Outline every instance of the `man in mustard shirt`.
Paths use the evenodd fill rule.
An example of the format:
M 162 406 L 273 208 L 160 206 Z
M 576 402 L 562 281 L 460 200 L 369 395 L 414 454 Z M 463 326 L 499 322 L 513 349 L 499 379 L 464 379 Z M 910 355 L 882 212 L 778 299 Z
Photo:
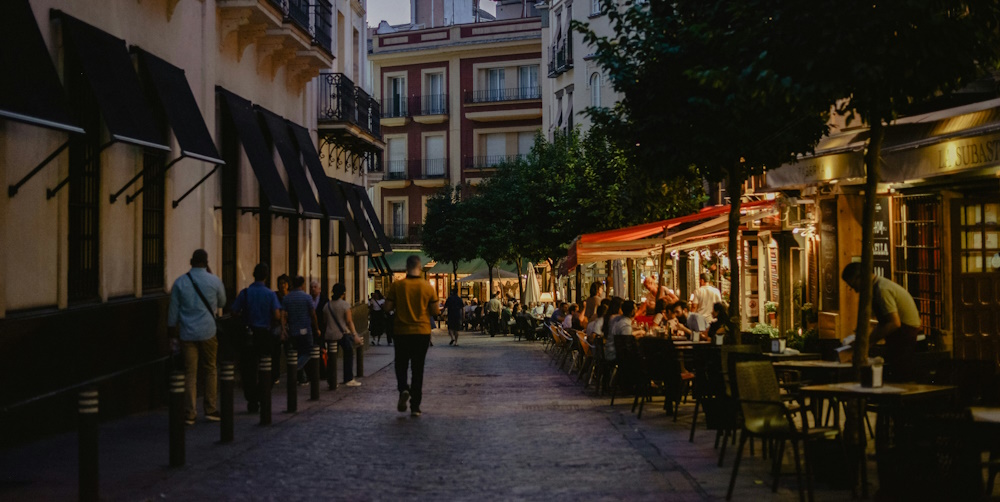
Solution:
M 434 290 L 427 281 L 421 277 L 421 262 L 418 256 L 412 255 L 407 258 L 407 275 L 404 280 L 393 282 L 387 291 L 385 310 L 390 311 L 395 310 L 394 324 L 395 358 L 395 367 L 399 396 L 397 407 L 398 411 L 405 412 L 409 400 L 411 416 L 417 417 L 421 415 L 422 382 L 426 355 L 430 341 L 431 329 L 431 316 L 440 315 L 439 300 Z M 408 385 L 408 371 L 412 361 L 412 379 Z

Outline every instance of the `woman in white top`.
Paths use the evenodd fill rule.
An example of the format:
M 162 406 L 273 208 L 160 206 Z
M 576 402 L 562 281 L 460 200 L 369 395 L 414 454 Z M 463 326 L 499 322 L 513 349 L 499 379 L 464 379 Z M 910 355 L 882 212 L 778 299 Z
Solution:
M 595 316 L 587 325 L 585 332 L 588 342 L 593 343 L 595 335 L 603 335 L 603 331 L 604 317 L 608 309 L 608 305 L 598 305 Z

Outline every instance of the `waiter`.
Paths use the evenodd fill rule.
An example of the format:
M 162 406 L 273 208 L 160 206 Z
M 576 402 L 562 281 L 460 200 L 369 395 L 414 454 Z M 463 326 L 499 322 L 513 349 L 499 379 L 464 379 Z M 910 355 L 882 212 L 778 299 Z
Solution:
M 885 339 L 886 378 L 898 381 L 905 381 L 912 378 L 911 370 L 918 336 L 921 332 L 921 319 L 914 300 L 906 289 L 892 281 L 880 276 L 874 276 L 872 284 L 872 311 L 878 323 L 869 340 L 870 346 L 881 340 Z M 852 290 L 859 291 L 862 268 L 860 263 L 852 262 L 843 269 L 842 278 Z

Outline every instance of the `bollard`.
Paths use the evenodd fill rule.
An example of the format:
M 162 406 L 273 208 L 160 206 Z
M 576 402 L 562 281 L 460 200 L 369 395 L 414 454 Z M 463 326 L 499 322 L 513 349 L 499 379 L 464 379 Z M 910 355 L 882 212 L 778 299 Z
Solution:
M 338 345 L 339 341 L 328 341 L 328 353 L 327 376 L 328 386 L 329 390 L 336 390 L 338 386 L 337 367 L 338 366 L 337 359 L 339 346 Z
M 287 399 L 286 412 L 291 413 L 297 412 L 297 373 L 298 357 L 297 350 L 293 348 L 289 348 L 286 353 L 286 368 L 287 382 L 286 386 L 287 392 Z
M 261 356 L 259 364 L 259 370 L 260 406 L 260 425 L 270 425 L 272 421 L 272 407 L 271 392 L 273 384 L 271 372 L 271 357 L 267 356 Z
M 220 400 L 221 421 L 220 428 L 220 443 L 228 443 L 233 441 L 234 435 L 234 375 L 235 371 L 233 362 L 224 362 L 221 364 L 220 379 L 221 379 Z
M 318 345 L 314 345 L 311 350 L 309 364 L 311 365 L 309 369 L 310 379 L 310 401 L 317 401 L 320 397 L 319 387 L 320 375 L 320 367 L 321 363 L 320 356 L 320 348 Z
M 356 368 L 356 377 L 364 377 L 364 354 L 365 348 L 364 337 L 362 337 L 363 343 L 355 348 Z
M 180 371 L 173 371 L 170 376 L 169 401 L 169 465 L 173 467 L 184 466 L 186 454 L 184 403 L 185 399 L 185 373 Z
M 78 439 L 79 499 L 86 502 L 92 501 L 96 502 L 99 498 L 98 413 L 98 390 L 94 387 L 89 387 L 78 394 L 79 423 Z

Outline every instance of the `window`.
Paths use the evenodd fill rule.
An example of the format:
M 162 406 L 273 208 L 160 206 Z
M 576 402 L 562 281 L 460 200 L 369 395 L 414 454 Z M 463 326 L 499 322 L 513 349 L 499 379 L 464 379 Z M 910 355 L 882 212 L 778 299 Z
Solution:
M 164 232 L 165 192 L 162 177 L 165 159 L 163 153 L 147 150 L 144 155 L 143 164 L 144 169 L 142 223 L 142 290 L 155 290 L 164 288 Z
M 427 74 L 426 90 L 427 94 L 424 105 L 424 114 L 444 114 L 446 109 L 445 106 L 444 77 L 444 73 Z
M 390 203 L 390 227 L 389 232 L 392 237 L 396 239 L 405 239 L 406 235 L 405 220 L 405 201 L 394 201 Z
M 597 107 L 601 107 L 601 74 L 596 72 L 591 75 L 590 81 L 591 99 L 591 106 L 596 108 Z
M 96 100 L 86 87 L 82 74 L 73 58 L 67 58 L 65 75 L 71 100 L 76 103 L 80 124 L 88 133 L 81 135 L 71 135 L 69 151 L 68 254 L 68 299 L 70 303 L 97 300 L 99 296 L 99 255 L 100 157 L 97 153 L 101 144 L 101 122 Z
M 1000 225 L 1000 203 L 993 203 L 965 202 L 960 211 L 960 251 L 961 273 L 995 273 L 1000 272 Z
M 601 12 L 601 0 L 592 0 L 591 7 L 591 15 L 599 15 Z
M 387 117 L 403 117 L 407 115 L 406 98 L 406 82 L 404 77 L 393 77 L 388 79 L 388 89 L 389 93 L 387 106 L 383 113 Z
M 494 133 L 486 135 L 486 165 L 491 166 L 495 165 L 505 160 L 506 154 L 506 133 Z
M 921 317 L 921 324 L 926 334 L 933 328 L 942 329 L 943 306 L 942 302 L 943 286 L 941 238 L 940 231 L 940 201 L 934 196 L 897 197 L 894 205 L 895 247 L 895 272 L 894 281 L 906 288 L 914 299 Z
M 522 99 L 537 99 L 540 94 L 540 89 L 538 85 L 538 65 L 530 65 L 528 66 L 522 66 L 518 68 L 519 86 L 519 97 Z
M 425 148 L 424 152 L 425 162 L 425 174 L 429 177 L 443 177 L 445 174 L 445 165 L 446 161 L 444 136 L 427 136 L 425 139 Z
M 573 92 L 567 92 L 567 120 L 566 118 L 567 126 L 567 132 L 572 130 L 574 122 L 573 120 L 574 116 L 573 103 Z
M 488 100 L 491 101 L 499 101 L 504 99 L 504 86 L 505 74 L 503 68 L 494 68 L 487 71 L 487 78 Z
M 405 138 L 387 138 L 388 162 L 386 173 L 387 179 L 406 179 L 406 143 Z
M 529 131 L 527 132 L 522 132 L 518 133 L 518 155 L 525 156 L 529 154 L 534 143 L 535 131 Z

